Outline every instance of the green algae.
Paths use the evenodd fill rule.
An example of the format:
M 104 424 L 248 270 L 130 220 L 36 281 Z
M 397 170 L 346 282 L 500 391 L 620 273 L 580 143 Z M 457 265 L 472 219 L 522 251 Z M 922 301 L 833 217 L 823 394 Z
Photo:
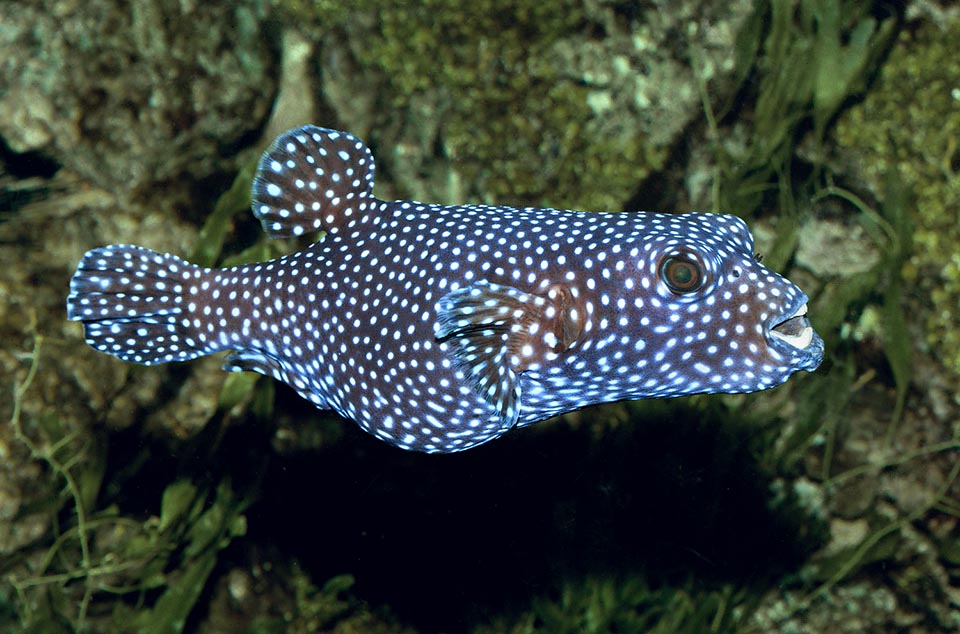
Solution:
M 197 243 L 189 261 L 202 266 L 210 267 L 218 263 L 226 240 L 237 216 L 250 213 L 251 197 L 251 189 L 259 158 L 254 161 L 249 161 L 236 175 L 229 189 L 218 198 L 212 211 L 204 222 L 197 237 Z
M 114 505 L 97 504 L 105 486 L 107 448 L 92 435 L 88 444 L 78 442 L 80 437 L 63 429 L 54 415 L 39 417 L 28 434 L 21 419 L 21 403 L 39 371 L 43 338 L 37 335 L 29 373 L 15 391 L 11 424 L 17 440 L 27 446 L 33 458 L 47 464 L 52 478 L 63 482 L 65 494 L 55 498 L 61 512 L 52 514 L 53 530 L 42 555 L 3 560 L 4 581 L 14 592 L 13 597 L 0 592 L 0 614 L 8 613 L 1 623 L 17 623 L 19 632 L 96 631 L 181 632 L 203 591 L 222 549 L 246 531 L 243 512 L 250 500 L 237 495 L 226 478 L 216 485 L 174 480 L 164 489 L 158 515 L 145 518 L 124 514 Z
M 915 229 L 915 251 L 902 267 L 903 281 L 913 296 L 929 306 L 925 321 L 926 342 L 934 353 L 954 375 L 960 375 L 960 328 L 960 227 L 957 223 L 957 210 L 960 206 L 960 156 L 957 149 L 960 136 L 960 63 L 951 44 L 960 34 L 960 23 L 955 21 L 948 27 L 923 22 L 917 29 L 904 32 L 879 76 L 876 86 L 861 104 L 851 110 L 837 123 L 836 137 L 840 146 L 857 155 L 863 173 L 875 191 L 882 192 L 887 175 L 893 171 L 914 194 L 916 200 L 911 214 Z
M 284 574 L 290 602 L 280 611 L 283 615 L 271 616 L 258 616 L 253 619 L 246 631 L 250 634 L 313 634 L 317 632 L 334 632 L 338 634 L 414 634 L 413 630 L 399 625 L 388 615 L 377 614 L 351 593 L 355 579 L 350 575 L 340 575 L 330 578 L 320 586 L 313 583 L 308 575 L 296 565 Z
M 796 203 L 820 186 L 817 172 L 808 180 L 797 182 L 794 172 L 797 163 L 796 150 L 806 134 L 812 131 L 814 145 L 822 144 L 826 130 L 844 104 L 865 91 L 870 77 L 874 74 L 897 31 L 898 17 L 890 13 L 883 19 L 875 18 L 873 4 L 855 1 L 805 0 L 798 5 L 790 0 L 769 0 L 761 3 L 744 28 L 737 55 L 740 86 L 733 101 L 722 106 L 718 119 L 749 102 L 754 103 L 747 129 L 740 131 L 743 142 L 718 144 L 718 171 L 714 197 L 714 208 L 732 210 L 751 217 L 773 200 L 781 211 L 789 214 L 797 209 Z M 790 248 L 794 231 L 779 228 L 774 265 L 785 263 L 783 256 Z
M 516 619 L 512 624 L 497 623 L 487 628 L 478 628 L 474 634 L 603 634 L 611 632 L 626 634 L 698 634 L 706 632 L 721 634 L 736 632 L 742 611 L 748 600 L 745 592 L 728 585 L 718 589 L 698 589 L 691 583 L 655 588 L 638 578 L 620 579 L 608 577 L 591 577 L 584 580 L 565 584 L 557 597 L 536 599 L 530 612 Z

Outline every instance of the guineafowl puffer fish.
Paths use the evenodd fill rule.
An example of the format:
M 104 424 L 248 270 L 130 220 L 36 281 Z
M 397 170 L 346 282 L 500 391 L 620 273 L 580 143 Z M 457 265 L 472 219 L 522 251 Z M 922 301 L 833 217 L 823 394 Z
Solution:
M 807 319 L 807 298 L 797 286 L 759 263 L 748 226 L 736 216 L 704 213 L 592 212 L 479 205 L 446 206 L 374 198 L 374 165 L 371 151 L 354 135 L 307 125 L 282 134 L 262 156 L 253 186 L 253 211 L 272 238 L 324 231 L 322 239 L 297 253 L 269 261 L 219 269 L 200 268 L 176 256 L 129 245 L 111 245 L 85 253 L 71 282 L 67 306 L 68 319 L 83 322 L 86 340 L 94 349 L 147 366 L 227 351 L 225 370 L 258 372 L 284 382 L 321 409 L 332 409 L 393 446 L 428 452 L 454 452 L 477 446 L 507 432 L 569 411 L 604 402 L 709 393 L 750 393 L 780 385 L 798 370 L 814 371 L 822 360 L 824 346 Z

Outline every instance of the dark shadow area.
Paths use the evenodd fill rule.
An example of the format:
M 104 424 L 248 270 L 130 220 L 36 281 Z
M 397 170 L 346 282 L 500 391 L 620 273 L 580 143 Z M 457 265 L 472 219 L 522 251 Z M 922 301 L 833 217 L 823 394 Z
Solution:
M 554 592 L 562 580 L 589 574 L 626 574 L 641 572 L 654 583 L 694 578 L 703 582 L 768 583 L 799 565 L 822 535 L 798 509 L 768 510 L 770 481 L 752 459 L 750 431 L 735 421 L 707 418 L 679 401 L 655 404 L 648 412 L 598 439 L 587 429 L 573 430 L 561 423 L 545 429 L 516 431 L 495 442 L 461 454 L 435 456 L 403 452 L 352 429 L 342 442 L 327 450 L 271 458 L 260 501 L 248 510 L 249 540 L 298 559 L 320 583 L 334 574 L 355 574 L 357 595 L 374 604 L 387 604 L 403 619 L 426 631 L 457 630 L 480 614 L 527 607 L 532 596 Z
M 60 165 L 52 158 L 39 151 L 16 152 L 0 137 L 0 164 L 5 172 L 14 178 L 21 179 L 33 177 L 50 178 L 60 169 Z
M 60 165 L 50 157 L 41 152 L 33 151 L 18 153 L 11 149 L 4 139 L 0 138 L 0 222 L 6 221 L 20 208 L 46 198 L 50 193 L 50 187 L 47 181 L 60 169 Z
M 155 516 L 165 487 L 180 476 L 210 488 L 226 477 L 239 495 L 257 500 L 246 512 L 248 533 L 228 546 L 217 567 L 222 573 L 234 565 L 246 566 L 252 550 L 298 561 L 318 585 L 342 573 L 356 576 L 355 594 L 372 605 L 389 607 L 399 618 L 423 631 L 460 631 L 490 615 L 527 609 L 534 597 L 556 596 L 563 583 L 594 574 L 624 578 L 640 574 L 652 585 L 689 582 L 765 587 L 797 568 L 823 538 L 822 527 L 790 503 L 770 511 L 770 476 L 758 468 L 756 426 L 719 415 L 705 415 L 682 400 L 643 402 L 632 420 L 599 436 L 588 423 L 576 430 L 560 422 L 513 432 L 485 446 L 455 455 L 428 455 L 407 452 L 385 444 L 344 420 L 341 440 L 324 449 L 277 456 L 270 445 L 275 424 L 250 417 L 225 426 L 218 416 L 188 442 L 147 436 L 137 427 L 111 434 L 109 469 L 100 503 L 116 503 L 125 515 Z M 286 387 L 277 385 L 277 415 L 317 425 L 317 411 Z

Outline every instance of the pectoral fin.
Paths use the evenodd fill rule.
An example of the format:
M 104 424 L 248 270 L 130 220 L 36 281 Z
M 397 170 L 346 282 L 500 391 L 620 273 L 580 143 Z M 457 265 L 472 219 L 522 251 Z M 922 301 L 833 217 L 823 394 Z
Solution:
M 482 281 L 449 293 L 439 300 L 435 336 L 438 341 L 449 343 L 451 352 L 457 362 L 474 382 L 478 393 L 496 408 L 506 430 L 517 423 L 521 399 L 520 373 L 536 368 L 573 346 L 582 333 L 585 317 L 583 309 L 576 300 L 576 291 L 561 285 L 550 286 L 543 295 L 528 293 L 509 286 Z

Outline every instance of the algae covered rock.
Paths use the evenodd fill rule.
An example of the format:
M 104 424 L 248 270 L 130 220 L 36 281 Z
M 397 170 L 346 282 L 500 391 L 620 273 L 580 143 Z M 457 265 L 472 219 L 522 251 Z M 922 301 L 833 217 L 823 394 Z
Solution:
M 0 54 L 6 67 L 0 77 L 0 134 L 14 152 L 42 152 L 101 186 L 117 191 L 134 191 L 189 174 L 188 181 L 215 173 L 218 161 L 236 151 L 257 123 L 268 114 L 276 84 L 271 43 L 262 28 L 263 6 L 255 0 L 233 3 L 120 2 L 113 0 L 56 3 L 15 0 L 0 4 Z
M 853 156 L 870 187 L 876 192 L 882 192 L 892 169 L 913 192 L 916 201 L 911 214 L 914 226 L 914 252 L 903 271 L 904 278 L 913 289 L 912 294 L 928 307 L 924 320 L 926 344 L 951 372 L 960 376 L 960 252 L 960 95 L 960 60 L 957 56 L 955 43 L 960 36 L 960 19 L 944 24 L 927 21 L 919 23 L 916 28 L 904 31 L 866 99 L 840 119 L 837 128 L 838 144 Z
M 317 56 L 324 95 L 346 130 L 390 150 L 377 156 L 398 187 L 397 197 L 453 203 L 478 202 L 619 211 L 645 178 L 663 168 L 682 133 L 702 112 L 701 85 L 708 80 L 715 91 L 731 90 L 737 32 L 752 10 L 751 3 L 655 2 L 636 5 L 600 0 L 549 3 L 506 0 L 484 0 L 469 3 L 441 0 L 401 4 L 383 3 L 373 12 L 368 5 L 288 0 L 279 2 L 309 29 L 323 37 Z

